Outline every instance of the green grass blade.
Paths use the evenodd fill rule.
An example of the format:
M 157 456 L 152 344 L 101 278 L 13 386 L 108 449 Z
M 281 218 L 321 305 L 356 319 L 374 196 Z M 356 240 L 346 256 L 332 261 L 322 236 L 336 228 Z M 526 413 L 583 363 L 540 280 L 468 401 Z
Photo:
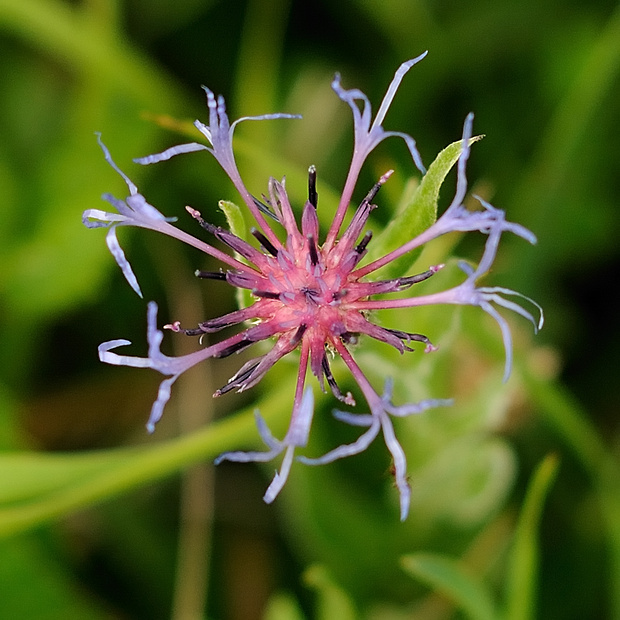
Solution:
M 44 454 L 21 452 L 0 454 L 0 538 L 13 535 L 135 488 L 169 476 L 194 464 L 211 460 L 221 452 L 247 445 L 256 445 L 258 440 L 252 408 L 230 416 L 188 435 L 146 447 L 117 449 L 84 453 Z M 272 388 L 263 415 L 273 432 L 277 434 L 284 431 L 287 417 L 280 412 L 286 412 L 290 394 L 288 381 L 283 381 L 280 389 Z
M 514 543 L 508 568 L 506 615 L 506 620 L 527 620 L 535 617 L 535 596 L 538 571 L 538 552 L 537 535 L 545 499 L 556 476 L 560 461 L 556 455 L 550 454 L 544 459 L 536 471 L 529 485 L 517 526 Z
M 443 555 L 430 553 L 417 553 L 402 557 L 401 565 L 408 574 L 448 597 L 473 620 L 495 620 L 497 615 L 491 594 L 484 584 L 466 572 L 461 563 L 449 557 Z

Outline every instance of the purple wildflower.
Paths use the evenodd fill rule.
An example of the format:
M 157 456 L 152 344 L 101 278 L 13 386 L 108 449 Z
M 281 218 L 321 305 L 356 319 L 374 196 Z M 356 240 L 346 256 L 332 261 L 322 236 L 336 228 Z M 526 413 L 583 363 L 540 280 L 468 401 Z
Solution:
M 358 206 L 348 226 L 340 233 L 363 163 L 374 148 L 388 136 L 403 137 L 418 170 L 425 172 L 413 139 L 406 134 L 384 130 L 382 124 L 402 78 L 426 53 L 399 66 L 374 120 L 367 97 L 360 90 L 344 90 L 337 75 L 332 84 L 334 91 L 353 111 L 355 140 L 354 155 L 336 213 L 322 245 L 319 240 L 315 167 L 309 168 L 309 197 L 302 210 L 300 226 L 296 220 L 283 182 L 270 178 L 266 202 L 259 201 L 246 189 L 236 166 L 232 146 L 233 130 L 239 121 L 299 118 L 285 113 L 243 118 L 229 124 L 224 101 L 205 88 L 210 124 L 194 123 L 210 144 L 188 143 L 136 160 L 140 164 L 156 163 L 185 152 L 209 150 L 231 179 L 259 227 L 251 231 L 261 248 L 257 248 L 226 230 L 207 223 L 197 210 L 187 207 L 189 214 L 209 233 L 240 256 L 240 260 L 180 230 L 151 205 L 113 161 L 106 147 L 99 141 L 107 161 L 124 179 L 131 195 L 123 201 L 104 195 L 119 213 L 110 213 L 95 209 L 84 211 L 84 223 L 89 227 L 108 227 L 107 244 L 131 287 L 141 296 L 137 280 L 116 238 L 116 226 L 146 227 L 173 236 L 224 262 L 227 272 L 197 272 L 198 277 L 224 281 L 233 286 L 250 290 L 255 299 L 251 305 L 185 330 L 177 321 L 163 328 L 189 335 L 209 334 L 230 326 L 245 324 L 239 333 L 188 355 L 170 358 L 159 351 L 164 333 L 157 328 L 157 305 L 148 303 L 148 358 L 120 355 L 113 350 L 130 343 L 126 340 L 112 340 L 99 345 L 100 359 L 108 364 L 151 368 L 165 375 L 146 427 L 152 433 L 170 396 L 171 386 L 181 373 L 204 359 L 225 357 L 265 340 L 275 340 L 270 351 L 246 362 L 214 396 L 253 388 L 279 359 L 300 348 L 300 360 L 289 430 L 281 441 L 273 437 L 261 415 L 256 412 L 257 429 L 268 450 L 261 452 L 227 452 L 215 461 L 266 462 L 284 453 L 282 463 L 263 499 L 272 502 L 285 483 L 294 459 L 315 466 L 364 451 L 381 431 L 393 459 L 396 484 L 400 495 L 400 517 L 404 520 L 408 514 L 410 498 L 405 454 L 395 435 L 392 418 L 417 414 L 434 407 L 449 405 L 451 401 L 435 399 L 397 406 L 392 403 L 392 383 L 388 379 L 382 396 L 372 386 L 350 352 L 350 345 L 360 333 L 393 346 L 401 353 L 412 350 L 411 343 L 420 342 L 428 354 L 436 348 L 425 335 L 378 326 L 367 317 L 370 310 L 440 304 L 476 305 L 495 319 L 501 330 L 506 353 L 505 380 L 510 373 L 512 358 L 511 330 L 495 306 L 515 311 L 533 323 L 536 330 L 542 326 L 542 311 L 539 321 L 509 297 L 519 297 L 539 306 L 527 297 L 502 287 L 477 287 L 477 281 L 491 269 L 502 233 L 507 230 L 535 244 L 535 236 L 522 226 L 506 221 L 504 212 L 479 199 L 483 210 L 470 212 L 463 204 L 467 188 L 465 172 L 474 117 L 470 113 L 465 122 L 455 198 L 440 218 L 424 232 L 380 258 L 359 267 L 372 236 L 369 231 L 363 234 L 376 194 L 393 172 L 384 174 Z M 443 265 L 430 266 L 426 271 L 412 276 L 373 280 L 368 277 L 383 266 L 435 238 L 452 231 L 478 231 L 487 235 L 484 253 L 476 269 L 462 263 L 465 280 L 457 286 L 439 293 L 394 299 L 374 299 L 378 295 L 401 292 L 433 276 Z M 330 353 L 337 353 L 349 369 L 369 407 L 369 414 L 334 411 L 337 420 L 366 429 L 354 443 L 338 447 L 319 458 L 295 457 L 295 450 L 307 445 L 314 409 L 313 391 L 305 385 L 308 366 L 324 392 L 326 382 L 336 399 L 349 406 L 356 405 L 351 393 L 340 390 L 330 369 Z M 267 217 L 285 229 L 283 242 L 275 232 Z

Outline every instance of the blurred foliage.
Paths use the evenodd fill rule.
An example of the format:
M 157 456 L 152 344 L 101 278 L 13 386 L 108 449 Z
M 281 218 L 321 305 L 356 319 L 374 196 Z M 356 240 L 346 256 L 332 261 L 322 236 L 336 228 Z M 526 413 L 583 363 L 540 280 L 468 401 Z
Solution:
M 589 2 L 361 0 L 304 2 L 289 0 L 0 0 L 0 466 L 0 606 L 4 618 L 156 618 L 437 620 L 447 618 L 620 618 L 620 478 L 618 421 L 620 332 L 612 293 L 619 266 L 620 7 L 607 0 Z M 305 199 L 307 166 L 317 165 L 321 216 L 328 224 L 346 172 L 352 144 L 350 113 L 328 86 L 335 71 L 341 72 L 344 87 L 361 87 L 376 106 L 397 65 L 427 48 L 430 55 L 406 76 L 385 125 L 414 135 L 426 165 L 459 137 L 466 113 L 475 111 L 474 131 L 487 137 L 473 146 L 468 175 L 473 190 L 531 229 L 540 238 L 536 248 L 506 236 L 491 279 L 533 297 L 544 306 L 548 324 L 535 341 L 515 319 L 516 365 L 509 383 L 502 385 L 503 353 L 496 325 L 474 309 L 429 308 L 382 314 L 386 324 L 427 334 L 441 348 L 434 356 L 400 355 L 365 342 L 355 353 L 376 386 L 393 375 L 396 400 L 453 396 L 454 406 L 400 422 L 397 429 L 408 457 L 413 494 L 411 516 L 401 525 L 385 449 L 377 442 L 366 454 L 321 468 L 297 467 L 275 506 L 260 502 L 269 471 L 223 463 L 214 473 L 209 463 L 218 452 L 257 443 L 252 411 L 258 405 L 275 432 L 284 432 L 292 398 L 294 360 L 281 363 L 253 393 L 211 401 L 210 395 L 240 364 L 225 359 L 181 379 L 156 435 L 148 438 L 143 429 L 159 379 L 146 372 L 99 365 L 95 347 L 104 340 L 125 336 L 144 348 L 145 304 L 129 290 L 99 234 L 81 226 L 82 210 L 99 207 L 102 192 L 125 196 L 123 182 L 104 162 L 93 134 L 99 130 L 115 158 L 153 205 L 191 231 L 183 207 L 189 203 L 218 224 L 238 219 L 237 196 L 214 160 L 200 153 L 144 169 L 130 160 L 175 143 L 191 119 L 207 117 L 201 83 L 225 95 L 232 117 L 280 111 L 303 114 L 305 120 L 242 124 L 235 142 L 242 174 L 256 195 L 266 190 L 268 176 L 287 177 L 287 188 L 297 206 Z M 205 258 L 149 232 L 122 230 L 122 238 L 146 297 L 160 303 L 160 315 L 191 323 L 234 307 L 235 297 L 217 283 L 202 285 L 191 278 Z M 360 199 L 388 167 L 397 171 L 381 193 L 374 229 L 388 245 L 400 231 L 404 206 L 426 196 L 402 144 L 389 141 L 370 157 L 357 191 Z M 319 399 L 309 451 L 315 455 L 354 437 L 353 430 L 331 418 L 331 398 Z M 450 237 L 426 247 L 417 264 L 445 262 L 449 254 L 477 259 L 481 239 Z M 421 292 L 445 286 L 458 272 L 448 268 L 418 287 Z M 453 197 L 453 173 L 439 195 L 439 210 Z M 333 371 L 346 388 L 346 374 L 336 363 Z

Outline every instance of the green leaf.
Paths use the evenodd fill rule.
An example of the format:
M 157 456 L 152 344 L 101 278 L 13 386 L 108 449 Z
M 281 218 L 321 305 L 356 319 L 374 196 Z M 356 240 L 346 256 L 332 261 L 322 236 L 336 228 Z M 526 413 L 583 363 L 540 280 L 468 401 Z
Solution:
M 246 240 L 247 230 L 247 226 L 243 211 L 233 202 L 224 200 L 220 200 L 218 204 L 225 216 L 230 230 L 233 234 L 242 239 Z M 237 287 L 236 292 L 237 303 L 240 308 L 247 307 L 253 303 L 253 299 L 250 290 Z M 246 262 L 240 255 L 236 253 L 236 258 L 244 262 Z
M 22 452 L 0 454 L 0 538 L 24 531 L 74 511 L 105 500 L 136 487 L 161 479 L 194 464 L 212 459 L 224 451 L 258 443 L 258 437 L 252 408 L 228 417 L 190 434 L 172 440 L 136 448 L 126 448 L 78 453 L 44 453 Z M 264 408 L 264 417 L 275 434 L 283 432 L 288 417 L 280 412 L 288 412 L 286 406 L 290 399 L 289 383 L 283 381 L 281 386 L 270 389 L 269 406 Z
M 405 571 L 422 582 L 447 596 L 473 620 L 493 620 L 498 617 L 491 595 L 485 585 L 466 572 L 463 566 L 454 559 L 444 555 L 429 553 L 418 553 L 405 556 L 401 559 L 401 564 Z
M 224 200 L 220 200 L 218 205 L 225 215 L 230 230 L 233 234 L 242 239 L 246 239 L 247 227 L 245 219 L 242 210 L 233 202 Z
M 438 202 L 440 189 L 447 175 L 458 160 L 462 151 L 462 139 L 449 145 L 441 151 L 431 165 L 409 201 L 407 201 L 373 244 L 370 258 L 373 260 L 402 245 L 430 227 L 437 219 Z M 384 277 L 396 277 L 403 274 L 407 268 L 411 266 L 423 249 L 419 249 L 400 258 L 392 263 L 381 272 Z M 476 136 L 470 139 L 470 145 L 479 140 L 484 136 Z
M 506 605 L 507 611 L 505 617 L 509 620 L 527 620 L 535 617 L 535 593 L 538 571 L 538 554 L 537 535 L 545 499 L 557 473 L 559 460 L 556 455 L 550 454 L 541 463 L 535 473 L 528 487 L 523 507 L 518 522 L 508 570 L 507 597 Z
M 355 620 L 357 616 L 354 606 L 350 598 L 344 590 L 334 582 L 332 577 L 329 572 L 324 566 L 318 565 L 313 565 L 304 572 L 304 579 L 306 584 L 316 590 L 318 597 L 318 607 L 316 615 L 317 620 L 332 620 L 336 618 L 339 620 Z
M 11 472 L 11 476 L 3 475 L 0 481 L 0 524 L 3 518 L 2 507 L 15 505 L 89 480 L 96 474 L 111 469 L 118 459 L 123 459 L 123 454 L 129 452 L 123 450 L 98 453 L 94 452 L 74 454 L 26 452 L 13 452 L 0 455 L 0 472 Z

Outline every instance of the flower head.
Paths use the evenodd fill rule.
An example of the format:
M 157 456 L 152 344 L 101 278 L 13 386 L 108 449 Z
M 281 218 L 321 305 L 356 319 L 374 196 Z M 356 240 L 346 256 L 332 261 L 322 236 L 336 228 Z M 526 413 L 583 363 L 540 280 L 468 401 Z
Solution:
M 99 346 L 100 360 L 110 364 L 151 368 L 165 375 L 146 427 L 152 433 L 169 398 L 172 385 L 181 373 L 206 358 L 223 358 L 265 340 L 273 341 L 270 351 L 247 361 L 214 396 L 254 387 L 279 359 L 299 348 L 300 358 L 289 429 L 282 441 L 274 438 L 260 414 L 256 412 L 257 429 L 267 448 L 264 452 L 227 452 L 215 461 L 268 461 L 284 453 L 282 465 L 265 494 L 265 502 L 272 502 L 284 485 L 294 459 L 310 465 L 324 464 L 363 451 L 381 432 L 394 462 L 394 475 L 399 493 L 401 520 L 407 517 L 410 498 L 405 454 L 396 437 L 391 417 L 404 417 L 449 404 L 448 400 L 431 399 L 399 406 L 392 404 L 392 384 L 388 378 L 383 395 L 378 393 L 355 360 L 349 345 L 362 334 L 393 346 L 401 353 L 413 350 L 412 345 L 419 342 L 428 354 L 437 349 L 425 335 L 380 326 L 371 320 L 367 311 L 437 304 L 476 305 L 495 319 L 500 327 L 506 351 L 505 378 L 509 375 L 512 357 L 510 328 L 495 306 L 513 310 L 539 327 L 543 324 L 509 297 L 520 297 L 539 307 L 531 300 L 502 287 L 477 287 L 477 282 L 492 266 L 503 231 L 509 231 L 534 244 L 534 235 L 522 226 L 506 221 L 504 212 L 479 199 L 483 210 L 470 212 L 463 204 L 467 188 L 465 168 L 469 153 L 473 116 L 469 115 L 465 122 L 455 198 L 445 212 L 427 230 L 374 261 L 362 265 L 372 234 L 365 229 L 378 192 L 393 172 L 387 171 L 361 201 L 346 228 L 342 229 L 362 165 L 374 148 L 385 138 L 395 136 L 404 139 L 416 168 L 425 171 L 413 139 L 406 134 L 385 130 L 382 122 L 406 72 L 426 54 L 400 65 L 373 120 L 369 101 L 360 90 L 344 90 L 337 75 L 332 84 L 334 91 L 353 111 L 355 141 L 353 158 L 336 213 L 322 243 L 320 239 L 315 167 L 309 168 L 309 194 L 298 223 L 283 181 L 269 179 L 267 200 L 261 202 L 246 189 L 236 165 L 232 145 L 233 131 L 239 121 L 299 118 L 288 114 L 272 114 L 229 122 L 223 99 L 205 88 L 210 124 L 194 122 L 209 144 L 193 143 L 183 144 L 135 161 L 148 165 L 186 152 L 209 150 L 229 176 L 257 224 L 252 233 L 259 247 L 207 222 L 197 210 L 187 207 L 188 214 L 207 232 L 239 255 L 238 259 L 182 231 L 147 202 L 127 176 L 114 163 L 106 147 L 100 141 L 106 160 L 124 179 L 131 195 L 123 201 L 107 195 L 103 196 L 119 213 L 90 209 L 83 214 L 88 227 L 108 227 L 107 244 L 131 287 L 141 295 L 137 280 L 116 238 L 116 226 L 131 225 L 156 230 L 189 244 L 222 261 L 227 270 L 216 272 L 197 271 L 197 276 L 251 291 L 254 301 L 250 306 L 204 321 L 194 328 L 182 328 L 178 321 L 164 326 L 165 330 L 197 336 L 238 325 L 238 333 L 188 355 L 170 358 L 159 351 L 164 333 L 157 328 L 157 304 L 148 304 L 148 357 L 142 358 L 118 354 L 115 349 L 131 343 L 123 339 L 106 342 Z M 422 273 L 389 279 L 371 279 L 377 270 L 435 238 L 452 231 L 478 231 L 487 235 L 484 253 L 477 267 L 462 265 L 466 278 L 456 287 L 434 294 L 383 299 L 375 296 L 405 291 L 436 274 L 444 265 L 431 265 Z M 352 394 L 341 390 L 332 373 L 329 360 L 332 353 L 339 355 L 358 385 L 370 412 L 363 414 L 334 411 L 337 420 L 366 429 L 354 443 L 337 447 L 318 459 L 294 455 L 307 444 L 314 410 L 313 389 L 305 384 L 308 368 L 324 392 L 326 384 L 336 399 L 349 407 L 356 405 Z

